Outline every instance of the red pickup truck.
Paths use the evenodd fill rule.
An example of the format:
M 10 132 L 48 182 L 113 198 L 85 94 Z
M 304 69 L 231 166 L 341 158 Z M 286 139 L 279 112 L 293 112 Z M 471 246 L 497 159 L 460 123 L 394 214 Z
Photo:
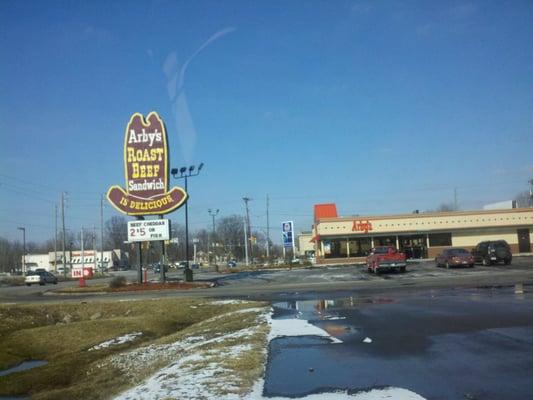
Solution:
M 386 269 L 394 269 L 400 272 L 406 272 L 406 257 L 404 253 L 397 251 L 394 246 L 379 246 L 372 249 L 366 260 L 368 271 L 373 272 L 377 274 Z

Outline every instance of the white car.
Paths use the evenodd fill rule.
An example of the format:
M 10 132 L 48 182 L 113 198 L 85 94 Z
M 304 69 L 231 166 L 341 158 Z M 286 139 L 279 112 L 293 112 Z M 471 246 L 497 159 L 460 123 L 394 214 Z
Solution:
M 39 270 L 33 271 L 28 272 L 25 278 L 25 285 L 30 286 L 33 284 L 45 285 L 47 283 L 57 284 L 59 279 L 52 274 L 44 270 Z

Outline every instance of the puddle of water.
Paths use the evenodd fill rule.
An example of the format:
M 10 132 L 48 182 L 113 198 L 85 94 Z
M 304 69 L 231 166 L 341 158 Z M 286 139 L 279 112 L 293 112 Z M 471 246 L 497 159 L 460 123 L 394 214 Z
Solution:
M 33 360 L 29 361 L 26 361 L 14 367 L 1 371 L 0 372 L 0 376 L 4 376 L 17 372 L 23 371 L 42 366 L 48 364 L 48 362 L 47 361 L 39 360 Z M 5 398 L 0 398 L 0 399 L 4 399 Z
M 308 300 L 294 300 L 274 303 L 273 306 L 275 311 L 273 317 L 276 318 L 299 318 L 309 320 L 324 319 L 328 320 L 341 319 L 345 318 L 337 312 L 338 310 L 357 309 L 363 306 L 374 304 L 383 304 L 396 303 L 395 299 L 386 297 L 366 298 L 361 298 L 353 296 L 344 298 Z
M 444 296 L 439 292 L 430 292 L 412 299 L 393 299 L 386 296 L 366 297 L 353 296 L 331 300 L 291 300 L 274 303 L 274 318 L 298 318 L 306 320 L 344 342 L 334 345 L 320 338 L 306 337 L 289 337 L 279 338 L 270 342 L 264 394 L 268 396 L 303 396 L 337 389 L 358 391 L 363 388 L 392 386 L 403 387 L 429 398 L 481 398 L 489 400 L 528 398 L 532 387 L 529 381 L 533 368 L 530 360 L 533 353 L 533 325 L 529 316 L 533 309 L 533 304 L 521 300 L 521 296 L 527 299 L 532 293 L 527 286 L 518 284 L 501 289 L 501 298 L 495 298 L 485 290 L 474 289 L 448 293 Z M 489 365 L 490 372 L 477 372 L 478 365 Z M 404 371 L 410 371 L 408 379 Z

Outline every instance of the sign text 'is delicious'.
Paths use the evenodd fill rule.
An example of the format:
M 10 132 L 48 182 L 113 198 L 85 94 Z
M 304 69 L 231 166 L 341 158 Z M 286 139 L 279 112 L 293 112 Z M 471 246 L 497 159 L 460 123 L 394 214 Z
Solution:
M 156 112 L 150 112 L 146 119 L 139 113 L 133 114 L 126 128 L 124 147 L 124 161 L 126 190 L 119 186 L 113 186 L 108 190 L 107 197 L 111 204 L 120 211 L 128 215 L 160 215 L 168 213 L 183 205 L 187 198 L 187 194 L 182 188 L 174 187 L 168 191 L 168 149 L 166 131 L 162 120 Z

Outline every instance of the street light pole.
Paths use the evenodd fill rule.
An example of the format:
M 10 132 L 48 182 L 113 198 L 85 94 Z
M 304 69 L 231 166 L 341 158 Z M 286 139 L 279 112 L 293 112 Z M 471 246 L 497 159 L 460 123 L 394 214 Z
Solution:
M 190 271 L 189 260 L 189 245 L 188 226 L 188 198 L 185 204 L 185 240 L 186 262 L 186 270 Z M 188 177 L 184 175 L 185 191 L 188 195 Z
M 185 191 L 188 196 L 188 178 L 199 175 L 202 168 L 203 168 L 204 164 L 200 163 L 197 168 L 193 165 L 188 167 L 175 168 L 171 169 L 171 173 L 175 179 L 184 179 L 185 187 Z M 186 266 L 184 272 L 186 281 L 193 281 L 193 275 L 189 265 L 189 248 L 188 225 L 188 197 L 185 203 L 185 236 Z
M 26 232 L 25 227 L 18 227 L 17 229 L 22 231 L 23 235 L 23 248 L 22 267 L 22 271 L 25 276 L 26 273 L 26 264 L 25 260 L 26 246 Z

